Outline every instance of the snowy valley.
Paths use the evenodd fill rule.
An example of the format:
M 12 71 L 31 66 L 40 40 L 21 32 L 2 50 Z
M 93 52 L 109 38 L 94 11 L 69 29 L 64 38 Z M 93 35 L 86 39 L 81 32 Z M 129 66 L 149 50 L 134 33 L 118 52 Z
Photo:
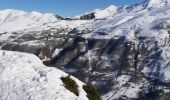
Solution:
M 97 9 L 91 12 L 88 12 L 84 14 L 68 18 L 64 18 L 54 14 L 44 14 L 37 12 L 27 12 L 9 9 L 5 10 L 0 10 L 0 49 L 1 47 L 0 56 L 0 86 L 2 91 L 0 91 L 0 99 L 3 100 L 88 100 L 87 92 L 83 89 L 83 85 L 90 83 L 93 84 L 100 94 L 102 100 L 168 100 L 170 92 L 170 0 L 147 0 L 141 3 L 130 6 L 117 7 L 112 5 L 104 9 Z M 65 88 L 61 79 L 62 76 L 67 76 L 68 74 L 72 75 L 71 78 L 78 84 L 79 92 L 79 96 L 77 96 Z

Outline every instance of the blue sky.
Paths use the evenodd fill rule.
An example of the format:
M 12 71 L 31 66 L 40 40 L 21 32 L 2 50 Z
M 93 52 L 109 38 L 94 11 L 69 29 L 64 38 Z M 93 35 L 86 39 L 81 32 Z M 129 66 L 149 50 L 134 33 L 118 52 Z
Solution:
M 88 11 L 91 11 L 97 8 L 104 8 L 112 4 L 117 6 L 130 5 L 138 2 L 142 2 L 144 0 L 0 0 L 0 9 L 14 9 L 28 11 L 38 11 L 43 13 L 48 12 L 57 14 L 65 17 L 78 15 L 84 13 Z

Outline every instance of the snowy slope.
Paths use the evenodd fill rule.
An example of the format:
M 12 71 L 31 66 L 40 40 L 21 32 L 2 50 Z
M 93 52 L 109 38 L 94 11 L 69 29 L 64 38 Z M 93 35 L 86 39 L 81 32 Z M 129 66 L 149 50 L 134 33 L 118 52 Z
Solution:
M 170 9 L 170 0 L 156 0 L 160 2 L 161 2 L 162 6 L 159 5 L 161 4 L 157 4 L 155 0 L 150 0 L 143 3 L 133 6 L 126 7 L 126 9 L 120 10 L 119 8 L 118 12 L 110 17 L 108 17 L 104 20 L 96 20 L 89 23 L 84 26 L 80 26 L 79 29 L 82 30 L 85 28 L 87 28 L 93 30 L 91 34 L 88 34 L 92 36 L 92 37 L 97 36 L 98 36 L 97 32 L 104 32 L 110 36 L 114 37 L 119 36 L 125 35 L 131 40 L 133 40 L 135 34 L 133 34 L 135 31 L 140 30 L 140 36 L 147 36 L 151 37 L 158 36 L 160 33 L 160 31 L 154 30 L 153 27 L 155 27 L 162 23 L 170 24 L 169 23 L 169 19 L 170 13 L 169 15 Z M 169 35 L 165 32 L 163 33 L 162 34 L 163 38 Z M 156 6 L 157 6 L 157 8 L 153 8 Z M 161 38 L 160 36 L 159 38 Z
M 83 83 L 76 79 L 77 78 L 72 77 L 77 83 L 79 87 L 79 91 L 80 95 L 78 97 L 74 94 L 69 91 L 64 87 L 62 82 L 59 77 L 66 76 L 67 76 L 67 74 L 55 68 L 50 68 L 42 64 L 42 61 L 40 60 L 35 56 L 31 54 L 22 53 L 6 51 L 0 51 L 0 100 L 88 100 L 86 96 L 86 94 L 82 88 Z

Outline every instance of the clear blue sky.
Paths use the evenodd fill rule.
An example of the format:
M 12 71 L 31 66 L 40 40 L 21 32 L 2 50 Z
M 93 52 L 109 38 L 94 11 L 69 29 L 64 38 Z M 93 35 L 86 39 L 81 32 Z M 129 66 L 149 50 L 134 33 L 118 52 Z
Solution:
M 117 6 L 130 5 L 138 2 L 142 2 L 144 0 L 0 0 L 0 9 L 14 9 L 28 11 L 32 11 L 47 12 L 54 13 L 65 17 L 78 15 L 84 13 L 88 11 L 91 11 L 97 8 L 104 8 L 112 4 Z

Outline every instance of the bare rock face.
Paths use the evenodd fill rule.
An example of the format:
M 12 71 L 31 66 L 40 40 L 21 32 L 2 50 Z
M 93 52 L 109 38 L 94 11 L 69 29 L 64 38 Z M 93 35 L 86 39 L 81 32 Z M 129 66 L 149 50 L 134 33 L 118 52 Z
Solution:
M 35 45 L 21 44 L 11 43 L 9 43 L 7 44 L 2 47 L 2 50 L 7 50 L 14 51 L 25 52 L 34 54 L 38 56 L 40 53 L 42 49 L 42 47 L 40 46 Z
M 54 66 L 65 71 L 66 72 L 76 77 L 84 82 L 89 82 L 93 83 L 100 92 L 104 95 L 104 99 L 111 98 L 110 93 L 113 95 L 122 91 L 129 89 L 136 92 L 131 92 L 136 96 L 128 97 L 128 94 L 120 94 L 119 99 L 127 99 L 125 100 L 136 98 L 140 98 L 150 99 L 147 97 L 160 98 L 168 98 L 168 93 L 163 90 L 166 88 L 169 90 L 170 84 L 169 86 L 169 81 L 163 81 L 163 74 L 161 70 L 162 67 L 161 62 L 163 61 L 162 54 L 162 49 L 158 45 L 156 40 L 140 36 L 135 38 L 137 42 L 129 41 L 125 36 L 108 38 L 87 38 L 83 37 L 84 32 L 80 35 L 75 35 L 77 31 L 73 30 L 70 34 L 62 35 L 59 33 L 54 33 L 54 38 L 50 36 L 46 37 L 49 31 L 40 33 L 42 35 L 36 36 L 34 34 L 24 35 L 18 38 L 11 37 L 15 40 L 14 41 L 6 43 L 0 49 L 7 50 L 25 52 L 31 53 L 37 55 L 42 59 L 46 57 L 51 59 L 50 63 Z M 60 50 L 56 54 L 55 50 Z M 104 34 L 100 34 L 101 36 Z
M 132 91 L 136 89 L 137 93 L 137 98 L 144 98 L 149 99 L 150 97 L 157 98 L 162 98 L 162 96 L 157 94 L 166 95 L 166 91 L 164 94 L 164 88 L 169 88 L 169 81 L 163 81 L 164 74 L 161 71 L 162 66 L 161 63 L 163 60 L 161 47 L 159 47 L 157 41 L 150 39 L 146 37 L 136 37 L 136 42 L 130 41 L 125 38 L 127 37 L 111 38 L 107 38 L 102 39 L 94 38 L 84 38 L 80 36 L 72 38 L 72 40 L 67 47 L 62 49 L 51 61 L 54 66 L 61 66 L 60 68 L 76 77 L 85 82 L 90 82 L 94 84 L 103 95 L 111 91 L 116 94 L 116 90 L 118 92 L 125 90 L 127 88 L 132 89 Z M 131 98 L 124 95 L 126 99 Z

